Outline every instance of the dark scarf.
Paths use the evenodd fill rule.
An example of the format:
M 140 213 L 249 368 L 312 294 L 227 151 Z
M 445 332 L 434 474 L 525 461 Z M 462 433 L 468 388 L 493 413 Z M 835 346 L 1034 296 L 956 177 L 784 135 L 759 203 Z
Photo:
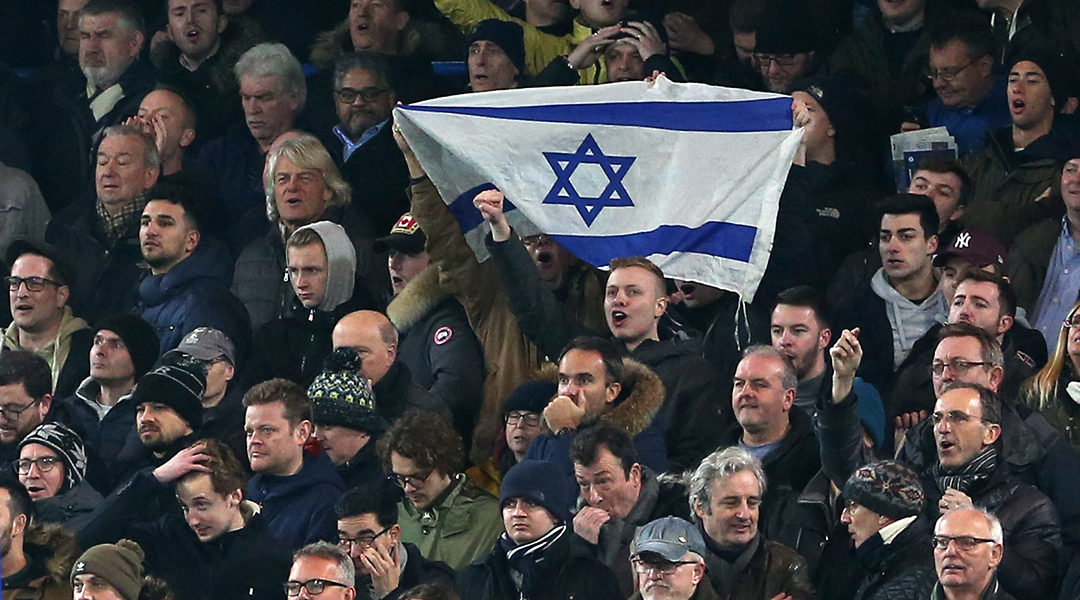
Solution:
M 511 577 L 521 593 L 521 598 L 526 598 L 531 590 L 541 588 L 552 583 L 543 581 L 542 566 L 546 558 L 547 551 L 560 540 L 564 538 L 567 530 L 566 525 L 557 525 L 546 534 L 529 543 L 518 545 L 509 538 L 505 532 L 498 540 L 498 549 L 504 553 L 511 570 Z
M 748 544 L 735 548 L 727 549 L 719 547 L 712 538 L 705 533 L 702 523 L 698 522 L 698 528 L 702 535 L 709 553 L 706 557 L 706 562 L 708 579 L 720 597 L 725 598 L 731 595 L 740 575 L 744 572 L 759 548 L 764 542 L 759 532 Z
M 974 490 L 990 479 L 998 464 L 998 452 L 994 446 L 990 446 L 977 455 L 966 464 L 954 469 L 944 469 L 939 462 L 934 464 L 930 472 L 942 492 L 950 488 L 956 489 L 970 496 Z

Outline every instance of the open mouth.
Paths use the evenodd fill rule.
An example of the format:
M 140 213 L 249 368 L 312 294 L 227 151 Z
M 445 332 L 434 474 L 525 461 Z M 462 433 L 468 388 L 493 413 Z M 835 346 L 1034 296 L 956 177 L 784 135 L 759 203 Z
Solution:
M 553 257 L 551 253 L 547 252 L 540 252 L 536 258 L 536 262 L 541 265 L 547 265 L 552 261 Z
M 1010 109 L 1012 113 L 1017 114 L 1022 113 L 1026 106 L 1026 104 L 1023 100 L 1019 99 L 1014 99 L 1010 104 Z
M 193 41 L 199 37 L 201 33 L 197 28 L 191 28 L 184 32 L 184 35 L 188 40 Z
M 616 327 L 620 326 L 624 324 L 628 318 L 628 316 L 625 312 L 616 310 L 611 312 L 611 321 L 612 325 Z
M 938 440 L 938 446 L 939 450 L 944 451 L 949 451 L 955 447 L 955 442 L 948 440 Z
M 391 275 L 391 281 L 392 285 L 396 287 L 399 286 L 404 285 L 404 279 L 400 276 L 395 275 Z

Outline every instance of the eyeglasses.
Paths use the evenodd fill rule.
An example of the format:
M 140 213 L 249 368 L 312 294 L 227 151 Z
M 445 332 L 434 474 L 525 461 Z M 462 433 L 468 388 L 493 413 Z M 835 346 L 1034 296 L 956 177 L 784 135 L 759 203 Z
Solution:
M 780 67 L 790 67 L 795 65 L 798 61 L 797 54 L 782 54 L 778 55 L 755 53 L 753 55 L 754 60 L 762 67 L 768 68 L 773 61 Z
M 924 72 L 924 74 L 929 80 L 933 81 L 939 79 L 946 82 L 950 82 L 962 72 L 976 62 L 979 59 L 975 59 L 970 61 L 962 67 L 950 67 L 939 69 L 933 69 L 928 67 Z
M 526 236 L 521 238 L 523 244 L 527 246 L 531 246 L 540 245 L 548 243 L 550 239 L 547 235 L 543 234 L 536 234 L 534 235 Z
M 647 575 L 651 570 L 665 576 L 673 574 L 680 566 L 691 564 L 697 564 L 697 561 L 681 561 L 650 563 L 637 558 L 631 560 L 632 565 L 637 573 L 643 575 Z
M 13 408 L 12 405 L 6 405 L 0 408 L 0 415 L 7 421 L 17 421 L 24 412 L 37 404 L 41 399 L 36 399 L 22 408 Z
M 976 366 L 985 366 L 992 365 L 992 363 L 983 361 L 968 361 L 960 359 L 954 359 L 946 362 L 938 361 L 934 361 L 931 366 L 931 371 L 934 376 L 941 376 L 944 372 L 944 370 L 947 366 L 955 375 L 964 375 L 972 368 Z
M 931 415 L 931 420 L 934 425 L 940 424 L 943 420 L 948 422 L 952 425 L 962 424 L 972 420 L 984 421 L 983 417 L 975 417 L 973 416 L 958 410 L 955 410 L 945 413 L 936 412 Z
M 523 422 L 525 426 L 532 427 L 536 427 L 540 426 L 542 415 L 535 413 L 511 412 L 506 415 L 504 420 L 506 425 L 512 427 L 517 425 Z
M 366 548 L 371 546 L 377 538 L 388 532 L 391 529 L 388 527 L 375 534 L 361 534 L 354 538 L 350 538 L 339 535 L 338 545 L 345 547 L 348 546 L 354 546 L 360 548 Z
M 60 458 L 55 456 L 47 456 L 35 459 L 19 459 L 14 463 L 16 470 L 20 475 L 24 475 L 28 474 L 33 465 L 37 465 L 40 473 L 47 473 L 53 470 L 56 465 L 60 463 Z
M 412 485 L 412 487 L 417 489 L 421 488 L 434 470 L 435 469 L 430 469 L 424 472 L 411 475 L 405 475 L 393 473 L 388 477 L 403 489 L 408 485 Z
M 391 91 L 389 88 L 381 87 L 368 87 L 358 90 L 346 87 L 335 91 L 335 95 L 340 102 L 347 104 L 351 104 L 359 97 L 365 102 L 372 102 L 377 99 L 382 95 Z
M 1073 328 L 1080 327 L 1080 315 L 1071 317 L 1071 319 L 1066 319 L 1063 323 L 1063 328 Z
M 285 592 L 289 597 L 294 597 L 299 595 L 301 587 L 309 594 L 313 596 L 322 594 L 327 586 L 348 588 L 348 584 L 322 579 L 316 578 L 301 582 L 291 580 L 282 584 Z
M 955 542 L 958 548 L 964 551 L 970 551 L 974 549 L 977 544 L 986 543 L 996 543 L 994 539 L 981 538 L 970 536 L 955 536 L 957 537 L 936 535 L 932 539 L 932 545 L 934 549 L 941 550 L 947 549 L 950 543 Z
M 24 278 L 15 276 L 9 276 L 4 278 L 8 285 L 10 291 L 17 291 L 24 283 L 28 291 L 37 292 L 43 290 L 46 284 L 53 285 L 60 288 L 66 284 L 46 278 L 34 276 Z

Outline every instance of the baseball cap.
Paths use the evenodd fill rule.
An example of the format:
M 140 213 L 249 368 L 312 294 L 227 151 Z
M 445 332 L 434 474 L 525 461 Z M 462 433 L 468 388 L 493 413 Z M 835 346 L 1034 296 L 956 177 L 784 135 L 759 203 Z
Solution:
M 958 233 L 949 247 L 935 256 L 933 266 L 943 268 L 951 257 L 958 257 L 979 268 L 991 265 L 1002 266 L 1007 256 L 1007 250 L 1001 242 L 993 235 L 984 231 L 965 229 Z
M 409 254 L 414 254 L 424 251 L 426 237 L 419 224 L 410 213 L 405 213 L 398 220 L 392 228 L 389 235 L 375 239 L 373 246 L 375 252 L 382 253 L 392 250 Z
M 186 335 L 181 342 L 173 352 L 185 353 L 195 359 L 207 361 L 215 359 L 223 355 L 231 364 L 235 365 L 235 346 L 229 337 L 219 330 L 208 327 L 198 327 Z
M 638 531 L 631 545 L 631 556 L 637 556 L 646 552 L 655 553 L 672 562 L 679 561 L 688 551 L 693 552 L 703 557 L 707 554 L 704 541 L 696 526 L 685 520 L 677 517 L 663 517 L 646 524 Z

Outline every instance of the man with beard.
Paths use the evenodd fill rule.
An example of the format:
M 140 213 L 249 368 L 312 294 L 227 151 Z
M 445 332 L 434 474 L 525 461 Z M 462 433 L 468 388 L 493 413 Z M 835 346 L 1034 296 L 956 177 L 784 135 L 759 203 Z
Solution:
M 3 582 L 3 597 L 15 600 L 22 598 L 38 598 L 46 600 L 61 600 L 73 597 L 71 586 L 66 577 L 72 563 L 76 549 L 72 537 L 57 526 L 44 527 L 32 522 L 34 514 L 32 501 L 24 487 L 13 477 L 5 476 L 0 479 L 0 578 Z
M 344 179 L 350 184 L 353 194 L 351 207 L 361 212 L 378 232 L 389 231 L 409 207 L 405 193 L 409 180 L 407 167 L 400 151 L 395 145 L 389 124 L 392 111 L 398 99 L 392 71 L 385 57 L 374 52 L 357 52 L 343 57 L 337 61 L 334 71 L 333 99 L 339 121 L 330 132 L 320 133 L 320 138 L 338 166 Z
M 150 268 L 150 275 L 140 282 L 141 317 L 154 327 L 159 337 L 162 354 L 177 347 L 185 335 L 201 326 L 216 328 L 226 334 L 238 348 L 238 355 L 243 358 L 250 340 L 250 327 L 246 308 L 227 290 L 231 280 L 230 259 L 227 248 L 215 239 L 201 234 L 203 213 L 191 191 L 177 184 L 160 184 L 147 193 L 148 202 L 143 210 L 139 235 L 143 258 Z
M 772 313 L 770 327 L 773 347 L 790 360 L 798 378 L 798 384 L 794 404 L 806 412 L 813 418 L 817 411 L 816 405 L 822 386 L 831 379 L 831 364 L 826 361 L 826 352 L 832 341 L 831 317 L 824 295 L 814 288 L 807 286 L 796 286 L 780 293 Z M 885 417 L 880 396 L 875 388 L 860 378 L 856 378 L 855 383 L 860 400 L 859 415 L 865 430 L 876 443 L 881 443 L 885 438 Z
M 30 352 L 21 350 L 5 350 L 0 353 L 0 470 L 11 471 L 11 465 L 18 457 L 18 444 L 35 428 L 42 423 L 52 404 L 50 371 L 44 359 Z
M 136 407 L 136 437 L 130 436 L 126 445 L 113 465 L 114 483 L 120 483 L 142 468 L 149 466 L 161 466 L 179 450 L 194 441 L 194 432 L 202 425 L 202 408 L 201 399 L 205 389 L 205 377 L 201 369 L 176 365 L 158 367 L 146 374 L 139 382 L 131 397 Z

